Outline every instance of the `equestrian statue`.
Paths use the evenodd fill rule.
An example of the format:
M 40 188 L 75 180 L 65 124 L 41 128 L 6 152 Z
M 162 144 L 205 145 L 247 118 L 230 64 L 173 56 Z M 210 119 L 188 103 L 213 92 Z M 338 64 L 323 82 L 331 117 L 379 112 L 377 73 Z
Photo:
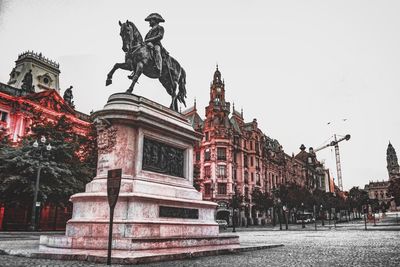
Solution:
M 112 76 L 117 69 L 123 69 L 133 72 L 128 77 L 132 82 L 126 93 L 132 93 L 134 87 L 142 73 L 148 77 L 159 80 L 172 99 L 170 106 L 171 109 L 178 111 L 178 101 L 186 106 L 185 100 L 186 96 L 186 74 L 184 70 L 176 60 L 172 57 L 168 53 L 161 43 L 164 33 L 164 28 L 159 24 L 166 21 L 158 13 L 152 13 L 144 20 L 149 22 L 151 29 L 145 37 L 144 42 L 140 33 L 133 22 L 127 21 L 122 24 L 119 20 L 120 30 L 120 34 L 123 44 L 122 49 L 125 53 L 125 62 L 121 63 L 116 63 L 107 76 L 106 87 L 112 83 Z M 175 92 L 178 87 L 178 93 Z

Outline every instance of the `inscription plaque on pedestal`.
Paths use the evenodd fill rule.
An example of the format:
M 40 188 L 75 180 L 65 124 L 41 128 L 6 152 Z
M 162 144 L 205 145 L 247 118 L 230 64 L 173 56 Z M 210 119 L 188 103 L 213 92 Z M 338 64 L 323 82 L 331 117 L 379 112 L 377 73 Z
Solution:
M 199 217 L 199 210 L 197 209 L 182 208 L 176 207 L 160 206 L 159 209 L 159 216 L 162 217 L 176 218 L 191 219 L 198 219 Z
M 183 173 L 184 165 L 184 150 L 179 148 L 174 147 L 152 139 L 144 138 L 143 151 L 143 164 L 142 169 L 159 173 L 180 177 L 184 177 Z

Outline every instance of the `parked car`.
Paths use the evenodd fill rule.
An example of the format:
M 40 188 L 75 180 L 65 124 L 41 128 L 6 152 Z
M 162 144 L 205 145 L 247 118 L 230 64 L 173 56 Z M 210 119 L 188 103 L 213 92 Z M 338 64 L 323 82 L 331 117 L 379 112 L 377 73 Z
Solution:
M 218 224 L 220 229 L 222 229 L 226 230 L 228 225 L 228 224 L 226 220 L 216 220 L 216 221 Z
M 296 223 L 300 224 L 304 222 L 305 223 L 310 223 L 315 222 L 315 220 L 312 213 L 299 213 L 301 214 L 297 214 L 296 219 Z

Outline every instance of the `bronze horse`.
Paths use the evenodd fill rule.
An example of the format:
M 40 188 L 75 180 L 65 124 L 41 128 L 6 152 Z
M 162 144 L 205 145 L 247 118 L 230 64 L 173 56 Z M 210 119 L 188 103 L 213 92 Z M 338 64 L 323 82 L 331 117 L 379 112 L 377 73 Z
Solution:
M 123 44 L 122 49 L 125 53 L 125 63 L 116 63 L 112 69 L 107 75 L 106 86 L 111 85 L 113 73 L 118 69 L 122 69 L 132 71 L 132 75 L 128 76 L 132 81 L 130 86 L 126 93 L 132 93 L 135 85 L 142 73 L 148 77 L 154 79 L 158 78 L 172 99 L 170 106 L 171 109 L 178 111 L 178 100 L 186 106 L 185 100 L 186 96 L 186 90 L 185 86 L 186 82 L 186 74 L 184 70 L 176 60 L 167 54 L 166 49 L 162 49 L 162 66 L 161 77 L 155 68 L 155 64 L 151 49 L 143 42 L 143 38 L 133 22 L 127 21 L 124 23 L 119 22 L 120 28 L 120 34 Z M 177 95 L 176 93 L 177 86 L 179 90 Z

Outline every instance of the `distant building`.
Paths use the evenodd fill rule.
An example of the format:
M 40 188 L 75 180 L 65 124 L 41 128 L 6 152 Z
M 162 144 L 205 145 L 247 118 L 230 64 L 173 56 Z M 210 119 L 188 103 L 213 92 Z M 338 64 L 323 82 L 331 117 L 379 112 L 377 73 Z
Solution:
M 367 191 L 370 199 L 378 199 L 379 203 L 384 203 L 389 206 L 392 210 L 396 210 L 396 205 L 393 200 L 391 202 L 391 197 L 388 192 L 389 184 L 391 180 L 396 179 L 400 179 L 400 170 L 397 155 L 393 145 L 389 142 L 386 153 L 387 164 L 388 176 L 389 180 L 375 181 L 377 182 L 370 181 L 370 183 L 364 186 L 366 187 L 363 189 Z
M 305 146 L 301 145 L 299 154 L 290 156 L 285 153 L 282 146 L 278 141 L 266 135 L 258 126 L 257 119 L 248 122 L 244 122 L 243 111 L 237 111 L 234 105 L 227 101 L 225 97 L 225 85 L 217 66 L 210 87 L 210 98 L 209 103 L 205 110 L 205 117 L 204 121 L 198 114 L 196 104 L 182 113 L 188 118 L 195 130 L 203 133 L 203 139 L 194 148 L 195 153 L 194 157 L 195 181 L 196 185 L 203 194 L 203 198 L 218 203 L 217 214 L 217 219 L 224 219 L 230 223 L 232 219 L 232 210 L 229 204 L 236 189 L 238 193 L 244 196 L 239 223 L 243 225 L 260 223 L 260 217 L 266 215 L 258 213 L 252 200 L 252 192 L 257 189 L 272 195 L 274 190 L 283 184 L 294 183 L 312 190 L 318 188 L 322 190 L 330 190 L 329 174 L 322 164 L 317 159 L 312 149 L 307 153 Z
M 379 205 L 380 204 L 384 203 L 385 205 L 389 205 L 391 200 L 391 198 L 388 192 L 389 181 L 375 181 L 377 182 L 370 181 L 369 184 L 365 185 L 364 191 L 365 190 L 366 190 L 370 199 L 376 199 L 379 201 Z
M 8 84 L 0 83 L 0 131 L 5 132 L 13 142 L 17 142 L 23 137 L 30 134 L 30 126 L 34 119 L 34 114 L 40 113 L 42 117 L 55 121 L 64 116 L 72 123 L 75 131 L 79 134 L 85 135 L 91 126 L 91 122 L 89 116 L 74 109 L 70 104 L 60 96 L 59 79 L 60 70 L 58 64 L 46 58 L 40 54 L 32 52 L 27 52 L 18 56 L 15 66 L 11 72 Z M 22 230 L 26 229 L 30 221 L 31 206 L 27 207 L 13 206 L 6 207 L 0 202 L 0 230 Z M 57 207 L 51 203 L 43 203 L 41 210 L 41 219 L 39 229 L 44 230 L 57 230 L 65 228 L 65 224 L 71 215 L 71 207 L 61 208 Z

